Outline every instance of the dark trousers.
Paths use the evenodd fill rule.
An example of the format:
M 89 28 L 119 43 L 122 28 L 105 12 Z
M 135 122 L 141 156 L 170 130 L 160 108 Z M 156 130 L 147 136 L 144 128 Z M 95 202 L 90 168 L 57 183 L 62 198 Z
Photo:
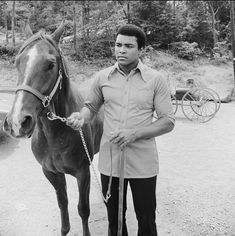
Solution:
M 156 185 L 157 175 L 156 177 L 141 179 L 124 179 L 124 187 L 123 210 L 123 229 L 122 236 L 128 236 L 127 228 L 126 224 L 126 220 L 127 198 L 126 200 L 127 192 L 127 187 L 129 182 L 131 190 L 133 199 L 133 203 L 138 223 L 138 232 L 137 236 L 157 236 L 157 232 L 155 220 L 156 220 Z M 109 227 L 108 232 L 108 236 L 117 236 L 118 226 L 118 209 L 119 187 L 119 178 L 113 176 L 112 180 L 111 191 L 111 196 L 108 201 L 106 205 L 108 218 L 108 223 Z M 102 191 L 105 197 L 108 188 L 109 176 L 101 175 Z

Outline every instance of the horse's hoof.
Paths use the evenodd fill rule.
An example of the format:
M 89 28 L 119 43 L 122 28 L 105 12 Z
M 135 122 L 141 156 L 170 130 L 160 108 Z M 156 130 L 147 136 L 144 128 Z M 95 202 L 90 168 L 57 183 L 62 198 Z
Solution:
M 70 226 L 66 228 L 63 228 L 61 231 L 61 236 L 66 236 L 70 230 Z

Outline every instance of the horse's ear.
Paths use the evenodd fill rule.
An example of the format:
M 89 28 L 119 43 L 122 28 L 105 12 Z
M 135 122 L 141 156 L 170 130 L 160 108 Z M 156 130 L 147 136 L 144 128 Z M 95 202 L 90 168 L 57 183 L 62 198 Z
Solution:
M 54 32 L 51 36 L 54 41 L 58 43 L 59 43 L 60 38 L 64 30 L 64 28 L 66 25 L 67 24 L 65 20 L 63 20 L 60 25 Z
M 33 33 L 29 24 L 29 22 L 26 22 L 24 32 L 25 30 L 25 35 L 27 39 L 30 38 L 33 34 Z

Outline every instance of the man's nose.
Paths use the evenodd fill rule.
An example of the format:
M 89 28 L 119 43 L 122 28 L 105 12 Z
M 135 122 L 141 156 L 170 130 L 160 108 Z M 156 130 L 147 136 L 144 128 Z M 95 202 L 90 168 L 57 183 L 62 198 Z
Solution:
M 126 49 L 123 45 L 121 48 L 120 46 L 120 51 L 121 53 L 125 53 L 126 51 Z

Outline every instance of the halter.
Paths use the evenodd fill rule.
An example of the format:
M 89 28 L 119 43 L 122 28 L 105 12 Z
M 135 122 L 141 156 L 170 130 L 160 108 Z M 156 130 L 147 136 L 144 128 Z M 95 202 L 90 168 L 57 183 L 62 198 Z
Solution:
M 45 95 L 36 89 L 28 85 L 21 85 L 16 88 L 16 93 L 21 90 L 26 91 L 34 95 L 41 101 L 44 108 L 48 107 L 60 84 L 60 88 L 61 90 L 62 74 L 62 67 L 66 75 L 66 73 L 64 63 L 64 62 L 61 49 L 59 47 L 57 50 L 57 47 L 53 41 L 48 37 L 47 37 L 41 33 L 40 34 L 33 38 L 27 43 L 23 45 L 19 52 L 19 54 L 23 52 L 23 51 L 29 44 L 38 40 L 42 40 L 44 39 L 52 45 L 59 53 L 61 61 L 62 62 L 60 67 L 59 70 L 59 75 L 55 84 L 49 95 Z

